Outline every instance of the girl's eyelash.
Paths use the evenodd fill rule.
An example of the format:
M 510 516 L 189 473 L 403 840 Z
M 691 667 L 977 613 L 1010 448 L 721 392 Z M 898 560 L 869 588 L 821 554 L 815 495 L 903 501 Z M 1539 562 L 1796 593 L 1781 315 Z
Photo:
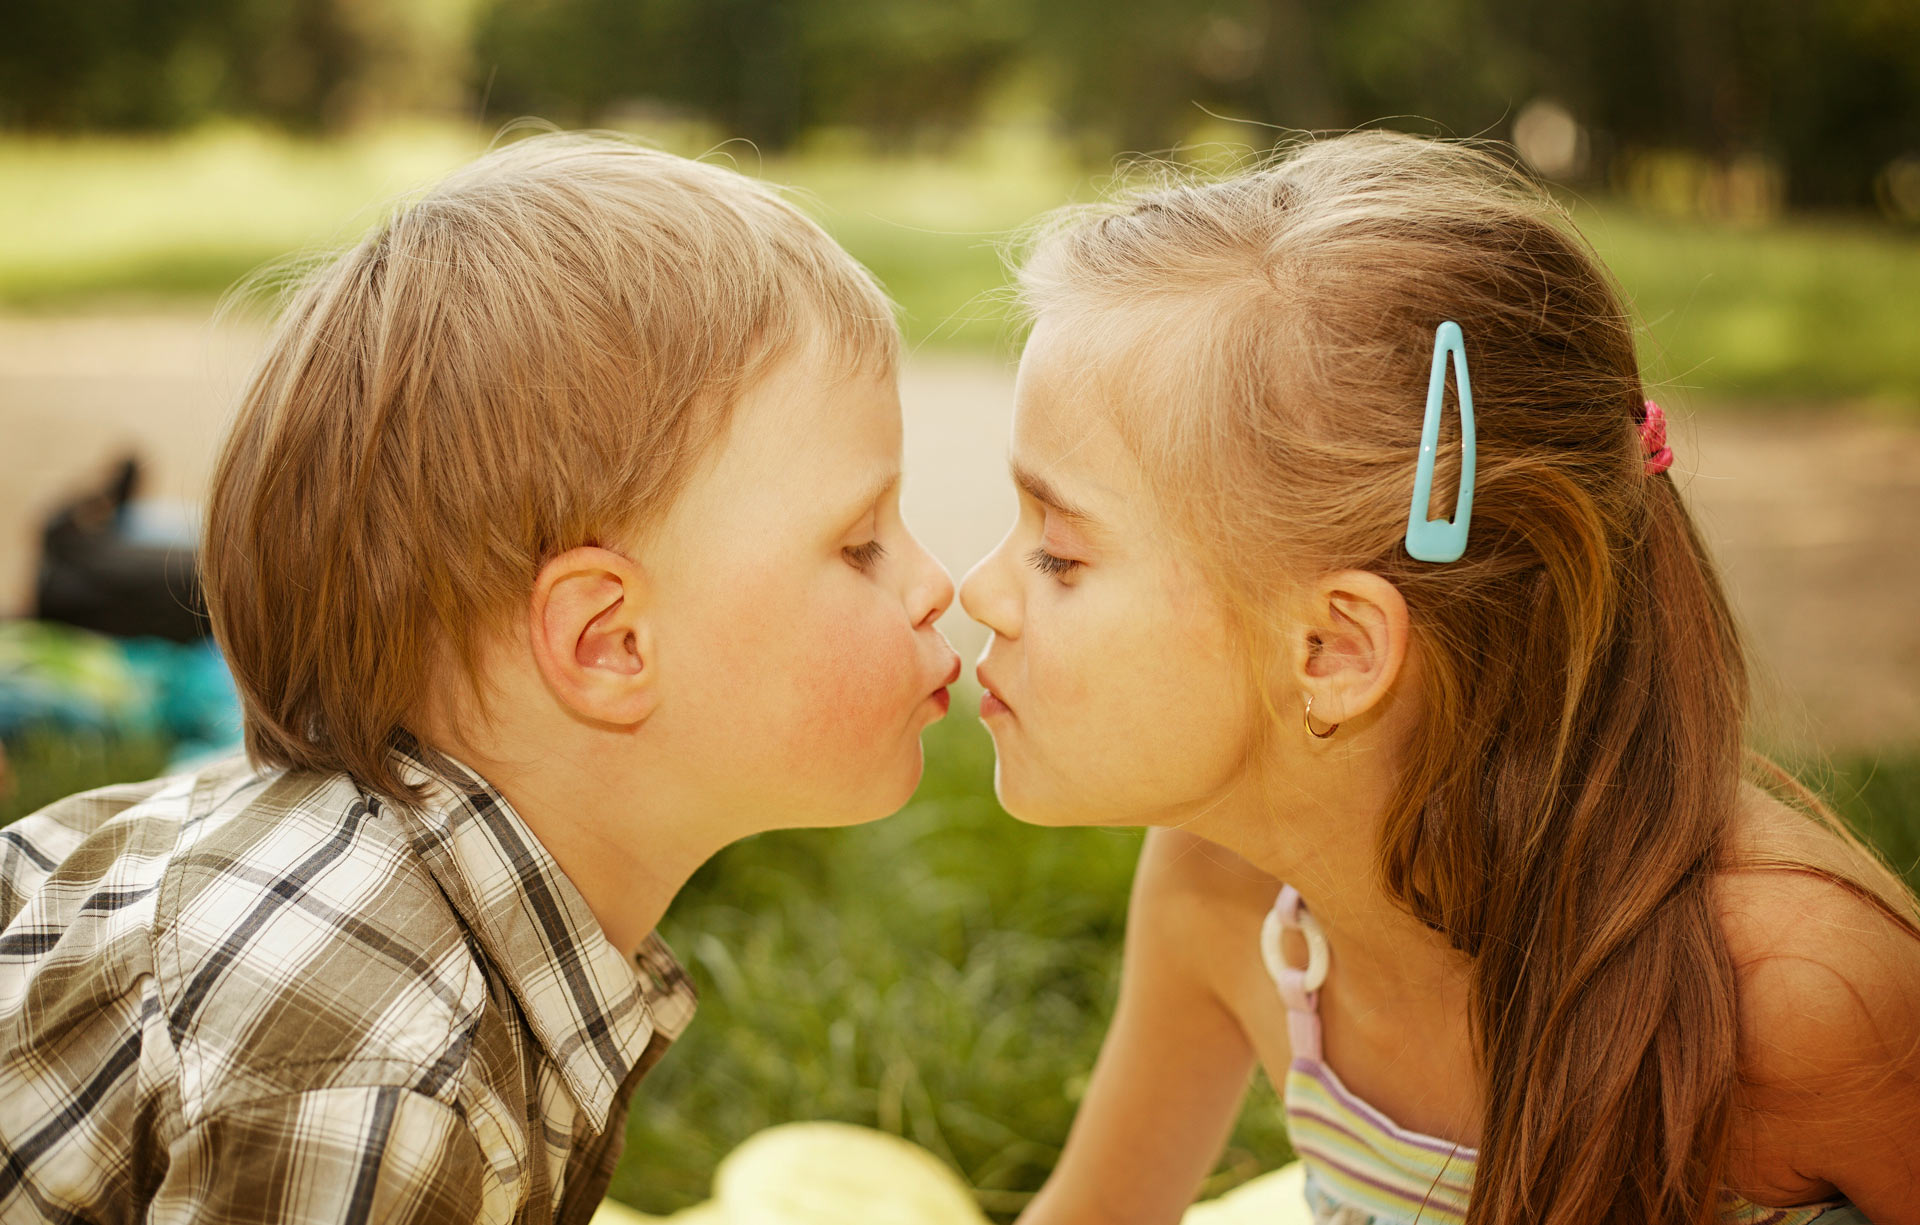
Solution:
M 844 555 L 857 568 L 864 571 L 869 569 L 886 555 L 886 548 L 876 539 L 861 545 L 848 547 L 843 550 Z
M 1066 575 L 1081 566 L 1081 562 L 1058 557 L 1048 552 L 1043 548 L 1035 548 L 1028 554 L 1028 561 L 1036 569 L 1043 573 L 1057 578 Z

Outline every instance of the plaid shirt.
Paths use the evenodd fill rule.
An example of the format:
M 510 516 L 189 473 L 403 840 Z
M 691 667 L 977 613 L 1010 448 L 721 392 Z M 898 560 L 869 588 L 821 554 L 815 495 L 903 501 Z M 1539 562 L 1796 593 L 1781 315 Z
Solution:
M 75 795 L 0 831 L 0 1220 L 78 1222 L 587 1221 L 603 1196 L 624 1139 L 627 1106 L 636 1085 L 692 1016 L 691 983 L 655 934 L 630 962 L 605 939 L 586 903 L 501 795 L 461 766 L 406 742 L 396 748 L 408 776 L 435 788 L 419 808 L 385 804 L 342 776 L 253 771 L 237 760 L 200 773 Z

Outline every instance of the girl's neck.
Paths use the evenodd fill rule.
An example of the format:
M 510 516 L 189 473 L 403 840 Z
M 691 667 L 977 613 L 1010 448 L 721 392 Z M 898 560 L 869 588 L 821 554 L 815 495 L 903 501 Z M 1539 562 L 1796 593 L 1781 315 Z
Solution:
M 1402 998 L 1464 995 L 1471 961 L 1446 940 L 1386 894 L 1377 865 L 1382 818 L 1392 800 L 1393 779 L 1372 747 L 1358 736 L 1335 761 L 1287 764 L 1269 777 L 1293 780 L 1338 779 L 1337 788 L 1294 782 L 1248 790 L 1243 802 L 1224 804 L 1194 821 L 1187 828 L 1228 848 L 1278 880 L 1296 888 L 1327 937 L 1344 995 L 1388 1005 Z

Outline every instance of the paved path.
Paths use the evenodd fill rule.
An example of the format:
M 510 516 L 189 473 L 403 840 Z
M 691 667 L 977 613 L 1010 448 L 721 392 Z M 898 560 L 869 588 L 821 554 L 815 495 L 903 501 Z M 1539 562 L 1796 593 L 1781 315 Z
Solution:
M 1686 484 L 1752 636 L 1762 682 L 1761 734 L 1766 740 L 1839 751 L 1920 742 L 1920 426 L 1854 415 L 1706 412 L 1677 422 L 1674 440 Z M 78 317 L 0 317 L 0 611 L 22 611 L 29 591 L 35 527 L 44 508 L 95 477 L 113 455 L 132 448 L 149 460 L 152 496 L 189 500 L 199 496 L 228 406 L 260 342 L 257 326 L 210 323 L 203 312 Z M 1013 502 L 1003 471 L 1013 375 L 1005 361 L 933 351 L 912 356 L 902 386 L 907 412 L 907 515 L 932 550 L 958 575 L 996 542 L 1011 518 Z M 969 657 L 979 650 L 983 633 L 955 612 L 946 622 L 951 637 Z

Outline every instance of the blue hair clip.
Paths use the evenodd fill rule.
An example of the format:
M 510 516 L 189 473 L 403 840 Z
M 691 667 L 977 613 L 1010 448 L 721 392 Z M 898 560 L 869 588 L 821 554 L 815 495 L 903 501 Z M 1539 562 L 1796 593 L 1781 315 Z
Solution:
M 1415 484 L 1404 543 L 1409 554 L 1420 561 L 1443 563 L 1457 561 L 1464 553 L 1468 534 L 1475 478 L 1475 433 L 1471 389 L 1461 327 L 1451 320 L 1437 326 Z M 1446 358 L 1452 354 L 1461 420 L 1462 459 L 1456 504 L 1451 519 L 1428 519 L 1427 512 L 1431 497 L 1446 382 Z

